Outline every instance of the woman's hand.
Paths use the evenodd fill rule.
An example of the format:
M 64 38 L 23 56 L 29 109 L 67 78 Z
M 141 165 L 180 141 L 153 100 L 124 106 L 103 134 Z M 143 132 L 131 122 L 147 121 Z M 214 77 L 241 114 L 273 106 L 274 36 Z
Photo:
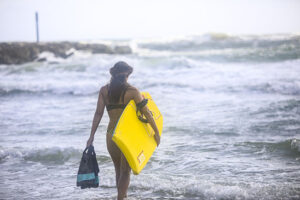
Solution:
M 86 148 L 87 147 L 88 147 L 93 144 L 94 137 L 90 137 L 87 142 Z
M 155 132 L 154 138 L 157 144 L 157 148 L 159 146 L 160 142 L 160 136 L 158 132 L 156 134 Z

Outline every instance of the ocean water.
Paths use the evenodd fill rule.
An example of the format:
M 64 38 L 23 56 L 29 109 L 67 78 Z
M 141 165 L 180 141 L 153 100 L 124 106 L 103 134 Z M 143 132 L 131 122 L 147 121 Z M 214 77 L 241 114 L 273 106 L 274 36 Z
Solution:
M 209 34 L 198 36 L 180 38 L 149 40 L 135 40 L 121 41 L 132 46 L 134 52 L 130 55 L 93 55 L 87 52 L 75 52 L 73 56 L 65 60 L 59 59 L 47 52 L 42 56 L 47 56 L 49 61 L 42 63 L 34 62 L 21 65 L 0 65 L 0 199 L 115 199 L 117 194 L 115 185 L 113 164 L 106 149 L 105 136 L 108 119 L 107 113 L 105 113 L 96 133 L 94 144 L 100 169 L 100 188 L 82 190 L 76 187 L 76 176 L 82 152 L 89 136 L 99 90 L 101 86 L 109 82 L 109 68 L 119 60 L 124 60 L 135 68 L 129 82 L 141 90 L 150 92 L 164 116 L 164 127 L 160 145 L 143 171 L 138 176 L 132 175 L 127 199 L 271 199 L 300 199 L 300 35 L 233 36 L 222 34 Z M 114 44 L 118 41 L 105 41 Z

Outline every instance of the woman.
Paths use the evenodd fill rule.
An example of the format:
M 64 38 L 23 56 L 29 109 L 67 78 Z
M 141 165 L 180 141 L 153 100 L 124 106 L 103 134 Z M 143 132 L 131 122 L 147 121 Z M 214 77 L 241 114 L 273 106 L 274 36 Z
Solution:
M 123 154 L 112 140 L 113 131 L 124 109 L 130 100 L 134 100 L 136 104 L 141 103 L 143 98 L 138 90 L 134 87 L 127 83 L 128 78 L 134 69 L 125 62 L 122 61 L 118 62 L 110 69 L 111 79 L 110 83 L 106 85 L 101 88 L 99 93 L 97 107 L 94 117 L 90 136 L 87 142 L 87 147 L 93 143 L 95 133 L 103 115 L 104 109 L 106 106 L 110 121 L 108 125 L 106 138 L 107 148 L 110 155 L 114 164 L 116 175 L 116 184 L 118 191 L 118 199 L 122 199 L 126 197 L 130 179 L 130 173 L 131 169 L 124 155 Z M 140 110 L 145 116 L 152 127 L 155 133 L 154 137 L 158 146 L 160 143 L 160 138 L 158 129 L 152 116 L 146 105 Z

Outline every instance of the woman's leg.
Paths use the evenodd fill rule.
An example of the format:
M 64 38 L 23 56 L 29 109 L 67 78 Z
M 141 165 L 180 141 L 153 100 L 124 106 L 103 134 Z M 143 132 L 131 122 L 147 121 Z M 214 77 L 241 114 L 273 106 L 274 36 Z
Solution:
M 121 159 L 120 172 L 120 176 L 118 182 L 118 200 L 122 200 L 123 198 L 127 196 L 127 190 L 129 185 L 130 179 L 130 175 L 131 169 L 123 153 L 121 153 Z
M 116 186 L 118 189 L 118 181 L 120 176 L 121 160 L 121 152 L 114 142 L 112 140 L 112 135 L 108 133 L 106 137 L 107 147 L 107 149 L 111 157 L 114 164 L 116 176 Z

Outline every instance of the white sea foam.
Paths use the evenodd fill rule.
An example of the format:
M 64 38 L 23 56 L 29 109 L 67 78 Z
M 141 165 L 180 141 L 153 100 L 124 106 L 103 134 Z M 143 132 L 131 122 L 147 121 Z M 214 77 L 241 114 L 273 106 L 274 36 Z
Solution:
M 292 139 L 291 144 L 291 148 L 294 150 L 298 151 L 300 154 L 300 140 L 298 139 Z

